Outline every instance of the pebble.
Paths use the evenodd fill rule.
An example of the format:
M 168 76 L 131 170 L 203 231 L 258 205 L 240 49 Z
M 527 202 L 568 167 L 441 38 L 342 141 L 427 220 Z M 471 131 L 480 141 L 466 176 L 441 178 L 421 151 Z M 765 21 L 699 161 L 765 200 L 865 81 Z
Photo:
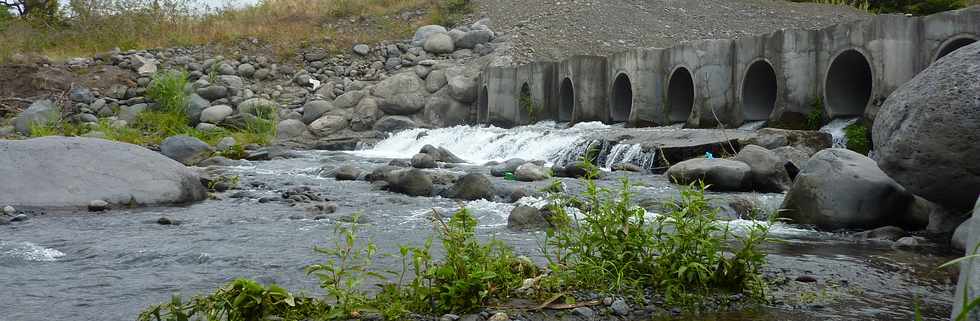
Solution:
M 798 282 L 806 283 L 810 283 L 817 282 L 817 280 L 815 277 L 807 275 L 802 275 L 804 276 L 800 276 L 795 279 Z
M 596 316 L 596 312 L 592 309 L 588 307 L 578 307 L 572 310 L 573 315 L 579 316 L 587 319 L 591 319 L 595 317 Z
M 496 313 L 487 320 L 490 321 L 506 321 L 510 320 L 509 316 L 505 313 L 501 312 L 497 312 L 499 313 Z
M 453 314 L 444 314 L 440 319 L 440 321 L 456 321 L 460 319 L 460 316 Z
M 610 307 L 614 313 L 621 316 L 625 316 L 629 314 L 630 310 L 629 305 L 624 301 L 626 300 L 619 298 L 621 299 L 616 299 L 611 305 Z
M 171 219 L 166 217 L 162 217 L 157 220 L 157 224 L 164 225 L 174 225 L 175 222 Z

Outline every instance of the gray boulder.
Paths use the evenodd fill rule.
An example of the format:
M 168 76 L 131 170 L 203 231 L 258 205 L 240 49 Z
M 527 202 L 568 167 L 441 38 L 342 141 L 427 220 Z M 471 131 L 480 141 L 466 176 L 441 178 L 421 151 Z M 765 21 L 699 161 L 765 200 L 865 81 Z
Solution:
M 117 116 L 119 120 L 125 121 L 129 123 L 134 123 L 138 119 L 140 114 L 141 114 L 148 109 L 148 105 L 144 103 L 140 103 L 129 106 L 121 106 L 118 116 Z
M 349 165 L 345 165 L 335 170 L 334 175 L 335 179 L 339 181 L 348 181 L 357 180 L 360 175 L 361 175 L 362 171 L 354 166 Z
M 388 173 L 385 180 L 388 184 L 389 191 L 405 194 L 411 196 L 431 196 L 433 189 L 433 183 L 431 178 L 424 171 L 417 169 L 400 169 Z
M 370 130 L 377 120 L 384 116 L 378 106 L 377 101 L 373 98 L 368 97 L 361 100 L 353 110 L 351 122 L 351 129 L 355 131 L 365 131 Z
M 448 150 L 444 148 L 431 145 L 425 145 L 419 152 L 430 155 L 437 161 L 448 163 L 465 163 L 465 161 L 458 157 Z
M 210 101 L 212 101 L 228 97 L 229 91 L 227 87 L 219 85 L 211 85 L 209 86 L 203 87 L 196 90 L 196 93 L 201 97 Z
M 811 155 L 807 154 L 806 152 L 791 146 L 784 146 L 770 150 L 774 153 L 792 164 L 792 168 L 787 165 L 787 172 L 792 180 L 795 178 L 799 171 L 809 159 Z
M 514 207 L 509 216 L 507 225 L 510 230 L 520 231 L 543 230 L 552 227 L 552 225 L 549 219 L 551 215 L 550 211 L 544 210 L 529 206 L 522 205 Z
M 197 173 L 181 164 L 150 150 L 134 145 L 90 138 L 45 137 L 28 140 L 0 140 L 0 176 L 5 181 L 0 186 L 0 204 L 8 204 L 19 208 L 84 209 L 94 200 L 102 200 L 111 204 L 160 205 L 182 203 L 203 200 L 206 194 Z
M 447 192 L 447 196 L 454 199 L 471 200 L 475 200 L 482 199 L 492 201 L 496 192 L 493 183 L 485 176 L 478 173 L 472 173 L 461 177 L 454 184 Z
M 380 132 L 395 132 L 408 129 L 413 129 L 419 126 L 410 118 L 403 116 L 385 116 L 380 119 L 374 124 L 373 129 Z
M 519 167 L 528 161 L 517 158 L 513 158 L 515 159 L 510 159 L 501 164 L 496 165 L 491 168 L 491 175 L 497 177 L 502 177 L 506 175 L 506 173 L 514 173 L 517 169 Z
M 786 164 L 788 161 L 774 153 L 762 147 L 754 145 L 748 145 L 741 150 L 734 159 L 750 166 L 751 174 L 751 185 L 754 190 L 762 192 L 774 192 L 778 193 L 788 190 L 792 183 L 786 168 Z
M 307 126 L 302 121 L 295 119 L 288 119 L 280 122 L 277 127 L 277 138 L 282 139 L 288 139 L 302 136 L 303 134 L 307 132 Z
M 751 180 L 751 167 L 743 162 L 725 159 L 717 159 L 697 158 L 684 161 L 673 165 L 667 170 L 666 175 L 670 181 L 679 184 L 686 185 L 694 183 L 700 180 L 709 185 L 708 189 L 719 191 L 744 191 Z
M 477 84 L 475 79 L 460 75 L 448 78 L 448 85 L 450 90 L 449 92 L 451 97 L 463 103 L 471 103 L 475 101 L 477 96 Z
M 195 123 L 200 122 L 200 117 L 202 112 L 206 109 L 211 106 L 210 102 L 202 97 L 196 94 L 190 94 L 187 99 L 187 103 L 186 112 L 190 120 Z
M 915 194 L 952 209 L 965 210 L 971 206 L 980 192 L 980 161 L 976 160 L 980 152 L 980 95 L 980 48 L 980 42 L 960 49 L 938 61 L 899 88 L 885 101 L 876 117 L 872 132 L 874 146 L 878 156 L 878 165 L 886 173 Z
M 456 48 L 473 49 L 479 44 L 484 44 L 490 42 L 493 38 L 494 35 L 492 31 L 488 30 L 474 30 L 465 33 L 457 39 L 456 38 L 454 44 Z
M 201 112 L 200 119 L 201 122 L 210 123 L 216 124 L 222 122 L 226 118 L 230 116 L 234 113 L 234 109 L 232 107 L 225 105 L 217 105 L 209 107 Z
M 206 143 L 194 137 L 183 135 L 167 137 L 160 145 L 160 153 L 185 165 L 192 166 L 210 157 L 214 150 Z
M 365 56 L 369 54 L 370 52 L 370 48 L 368 45 L 364 44 L 357 44 L 352 47 L 352 51 L 357 54 L 361 56 Z
M 310 131 L 319 136 L 327 136 L 341 130 L 349 127 L 349 118 L 338 115 L 325 115 L 312 123 L 309 127 Z
M 435 70 L 430 72 L 426 78 L 426 88 L 430 93 L 434 93 L 438 91 L 444 87 L 448 82 L 445 71 L 443 70 Z
M 384 80 L 376 85 L 373 90 L 373 94 L 381 99 L 379 102 L 380 109 L 387 114 L 392 115 L 413 115 L 425 106 L 425 96 L 428 94 L 425 88 L 424 83 L 414 72 L 403 72 Z
M 451 53 L 455 50 L 454 42 L 452 38 L 447 34 L 443 33 L 438 33 L 430 35 L 423 45 L 423 49 L 428 52 L 436 54 L 440 54 Z
M 551 169 L 532 163 L 526 163 L 516 168 L 514 175 L 517 180 L 526 182 L 535 181 L 545 180 L 551 177 Z
M 914 200 L 913 195 L 879 169 L 874 161 L 858 153 L 844 149 L 826 149 L 815 154 L 805 165 L 787 194 L 781 207 L 785 217 L 792 219 L 796 224 L 812 224 L 824 230 L 832 230 L 844 228 L 860 228 L 864 229 L 899 224 L 909 205 Z
M 31 104 L 27 109 L 22 112 L 15 118 L 14 123 L 15 131 L 23 135 L 30 135 L 31 129 L 32 126 L 41 125 L 46 125 L 59 119 L 61 111 L 49 100 L 39 100 Z
M 435 127 L 448 127 L 467 124 L 470 116 L 470 107 L 458 101 L 449 95 L 450 90 L 447 88 L 443 88 L 436 93 L 428 97 L 426 101 L 423 113 L 423 117 L 427 123 Z
M 354 107 L 363 99 L 368 95 L 368 91 L 364 90 L 353 90 L 345 93 L 339 96 L 333 101 L 333 105 L 337 108 L 345 109 Z
M 448 32 L 444 27 L 437 25 L 427 25 L 421 27 L 417 29 L 413 38 L 412 43 L 413 46 L 422 46 L 431 35 L 440 33 L 444 34 Z
M 237 74 L 243 77 L 250 78 L 255 74 L 256 70 L 256 69 L 253 65 L 246 63 L 242 63 L 244 64 L 240 64 L 237 68 Z
M 412 156 L 411 163 L 412 167 L 425 169 L 432 168 L 437 168 L 438 166 L 435 160 L 432 156 L 427 154 L 420 153 Z
M 95 101 L 96 97 L 91 90 L 85 87 L 77 87 L 72 90 L 69 95 L 69 99 L 73 102 L 79 103 L 90 104 Z
M 303 111 L 302 122 L 307 124 L 311 124 L 318 119 L 327 112 L 335 108 L 334 107 L 333 103 L 323 100 L 314 100 L 307 103 L 303 106 Z

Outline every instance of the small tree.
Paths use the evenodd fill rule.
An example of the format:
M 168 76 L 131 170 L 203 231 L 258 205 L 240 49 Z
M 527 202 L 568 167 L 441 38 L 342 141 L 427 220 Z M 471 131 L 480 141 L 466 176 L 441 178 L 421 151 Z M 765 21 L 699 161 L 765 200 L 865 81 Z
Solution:
M 22 17 L 36 19 L 46 22 L 53 22 L 60 17 L 59 4 L 58 0 L 0 0 L 0 10 L 4 10 L 8 12 L 13 12 Z

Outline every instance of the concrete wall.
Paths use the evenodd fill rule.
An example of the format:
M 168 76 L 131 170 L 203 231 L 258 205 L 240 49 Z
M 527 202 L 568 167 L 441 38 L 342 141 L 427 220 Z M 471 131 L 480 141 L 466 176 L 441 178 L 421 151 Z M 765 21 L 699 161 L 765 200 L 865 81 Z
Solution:
M 766 120 L 772 122 L 804 117 L 816 106 L 821 106 L 823 114 L 831 118 L 854 116 L 874 117 L 880 105 L 889 94 L 927 67 L 942 54 L 980 38 L 980 6 L 924 17 L 885 15 L 817 30 L 787 30 L 736 40 L 710 40 L 682 43 L 668 49 L 635 49 L 607 57 L 575 56 L 560 62 L 535 63 L 514 68 L 487 68 L 483 80 L 487 90 L 487 116 L 477 119 L 504 127 L 529 123 L 531 119 L 519 106 L 521 86 L 528 84 L 533 103 L 541 108 L 535 120 L 626 122 L 629 126 L 652 126 L 683 122 L 690 127 L 737 127 L 747 121 Z

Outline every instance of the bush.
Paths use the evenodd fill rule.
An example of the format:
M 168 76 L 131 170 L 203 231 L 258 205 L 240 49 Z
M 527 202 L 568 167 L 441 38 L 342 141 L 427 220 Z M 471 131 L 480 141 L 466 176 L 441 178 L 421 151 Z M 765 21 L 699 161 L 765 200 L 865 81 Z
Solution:
M 847 149 L 854 151 L 863 155 L 868 155 L 872 147 L 871 140 L 871 133 L 863 122 L 858 122 L 849 126 L 844 129 L 847 140 Z
M 806 118 L 806 129 L 811 130 L 817 130 L 821 128 L 824 124 L 823 112 L 824 106 L 821 99 L 817 98 L 811 105 L 811 109 Z
M 265 287 L 255 281 L 247 279 L 236 279 L 225 287 L 208 296 L 196 296 L 186 303 L 182 302 L 179 296 L 174 296 L 170 303 L 154 306 L 142 312 L 138 317 L 137 321 L 183 321 L 187 320 L 228 321 L 242 321 L 265 320 L 275 317 L 286 320 L 297 320 L 308 319 L 318 315 L 322 315 L 326 307 L 322 302 L 312 298 L 297 297 L 284 289 L 275 285 Z
M 631 204 L 630 182 L 624 179 L 618 192 L 597 188 L 593 180 L 598 170 L 586 160 L 590 173 L 586 178 L 586 191 L 581 200 L 553 194 L 551 211 L 560 217 L 567 215 L 566 205 L 578 203 L 582 210 L 581 217 L 573 212 L 572 219 L 547 233 L 543 249 L 553 273 L 547 282 L 553 292 L 580 289 L 590 289 L 603 292 L 640 293 L 647 288 L 662 290 L 669 303 L 696 305 L 705 297 L 721 292 L 745 292 L 756 298 L 762 298 L 765 286 L 759 271 L 766 261 L 766 256 L 759 247 L 767 242 L 769 223 L 753 223 L 745 236 L 738 236 L 716 220 L 717 210 L 710 207 L 704 195 L 706 186 L 702 184 L 690 186 L 682 190 L 680 202 L 666 204 L 669 213 L 649 218 L 645 210 Z
M 461 23 L 465 16 L 473 12 L 473 5 L 471 0 L 440 0 L 439 4 L 432 9 L 430 16 L 431 23 L 448 27 L 452 27 Z

